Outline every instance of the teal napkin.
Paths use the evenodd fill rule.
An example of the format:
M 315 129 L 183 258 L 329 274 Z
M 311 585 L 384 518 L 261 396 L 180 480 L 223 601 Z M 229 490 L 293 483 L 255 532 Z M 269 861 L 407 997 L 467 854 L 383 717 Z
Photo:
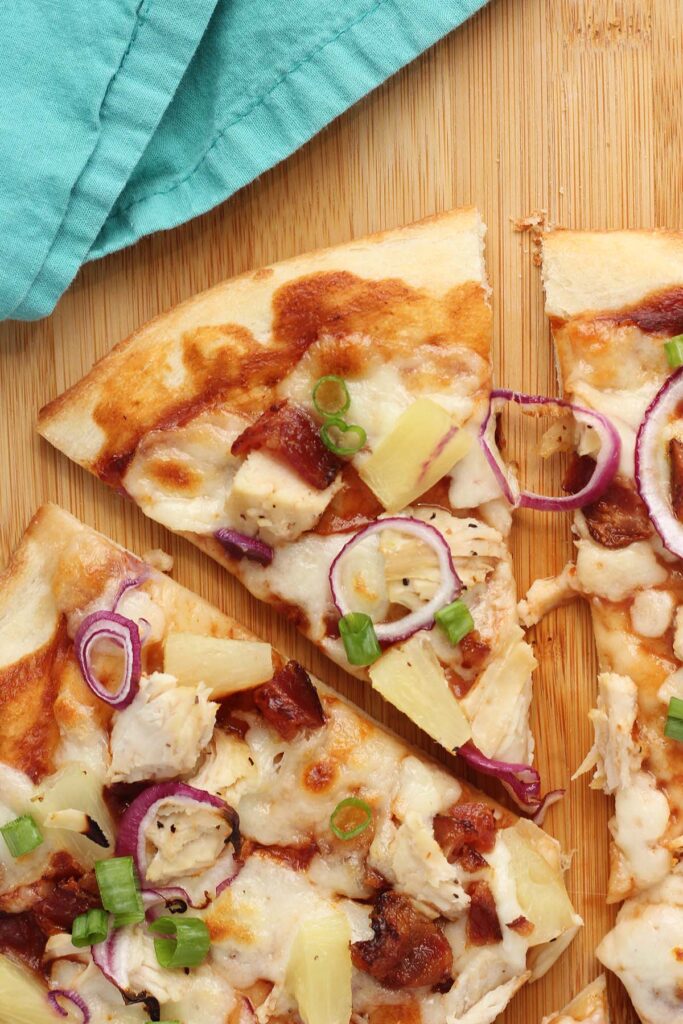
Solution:
M 148 233 L 177 225 L 210 209 L 295 150 L 349 106 L 482 6 L 485 0 L 0 0 L 0 229 L 0 318 L 34 319 L 49 314 L 83 262 L 127 246 Z

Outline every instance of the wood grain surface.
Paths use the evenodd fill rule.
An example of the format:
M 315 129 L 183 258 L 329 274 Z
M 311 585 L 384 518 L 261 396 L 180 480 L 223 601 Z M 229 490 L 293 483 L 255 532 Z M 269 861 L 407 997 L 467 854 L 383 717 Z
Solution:
M 143 241 L 134 248 L 86 267 L 50 318 L 32 325 L 0 324 L 0 560 L 5 561 L 35 508 L 49 498 L 139 553 L 159 545 L 175 555 L 174 577 L 274 641 L 412 740 L 431 748 L 409 723 L 371 699 L 360 683 L 350 680 L 186 542 L 172 536 L 40 441 L 34 431 L 36 409 L 73 382 L 139 323 L 180 300 L 235 273 L 312 248 L 332 244 L 458 205 L 478 204 L 488 225 L 488 268 L 494 291 L 497 381 L 529 391 L 557 392 L 531 235 L 514 230 L 512 221 L 544 209 L 550 222 L 582 228 L 683 226 L 683 3 L 679 0 L 494 0 L 480 14 L 346 114 L 300 152 L 216 210 L 184 227 Z M 589 790 L 586 777 L 570 785 L 568 797 L 548 814 L 548 827 L 574 855 L 568 877 L 569 890 L 587 924 L 569 952 L 543 981 L 524 988 L 502 1017 L 506 1024 L 534 1024 L 597 974 L 594 948 L 615 917 L 606 906 L 608 800 Z M 586 715 L 595 697 L 595 659 L 586 610 L 577 604 L 549 616 L 532 634 L 540 660 L 533 713 L 539 766 L 547 786 L 565 786 L 591 743 Z M 566 517 L 525 512 L 517 518 L 512 543 L 520 592 L 535 578 L 556 572 L 572 551 Z M 616 1024 L 637 1020 L 617 982 L 612 979 L 609 991 Z M 539 467 L 543 487 L 558 486 L 558 469 Z M 513 422 L 509 434 L 512 451 L 520 451 L 522 427 Z

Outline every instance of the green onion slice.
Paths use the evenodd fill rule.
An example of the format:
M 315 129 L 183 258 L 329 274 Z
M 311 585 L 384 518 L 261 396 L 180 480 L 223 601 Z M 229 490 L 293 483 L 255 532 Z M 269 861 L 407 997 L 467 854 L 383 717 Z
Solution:
M 2 826 L 0 830 L 11 855 L 16 858 L 31 852 L 43 843 L 43 837 L 33 818 L 29 815 L 23 815 Z
M 455 646 L 469 633 L 474 629 L 474 622 L 469 609 L 463 601 L 459 599 L 436 612 L 435 619 L 438 624 L 446 633 L 451 644 Z
M 683 363 L 683 334 L 672 338 L 663 345 L 666 353 L 669 365 L 672 368 L 680 367 Z
M 71 936 L 72 944 L 79 948 L 98 944 L 106 939 L 108 932 L 108 914 L 103 910 L 96 907 L 76 917 L 73 922 Z
M 366 431 L 358 424 L 348 424 L 340 417 L 336 416 L 328 418 L 327 422 L 320 427 L 320 436 L 326 447 L 335 454 L 341 456 L 351 456 L 355 454 L 365 445 L 367 438 Z M 332 430 L 337 431 L 344 436 L 346 444 L 342 444 L 331 435 Z
M 313 404 L 317 412 L 325 418 L 340 416 L 350 408 L 351 400 L 347 386 L 343 378 L 337 375 L 331 374 L 320 377 L 313 389 L 312 396 Z
M 150 925 L 150 930 L 160 937 L 154 939 L 155 952 L 160 965 L 165 968 L 195 967 L 201 964 L 207 956 L 210 946 L 210 937 L 208 928 L 204 921 L 199 918 L 190 918 L 176 919 L 169 917 L 160 917 Z
M 144 908 L 139 889 L 138 881 L 132 856 L 125 856 L 95 862 L 95 873 L 103 905 L 105 909 L 114 915 L 114 927 L 118 928 L 144 920 Z
M 365 801 L 356 797 L 349 797 L 342 800 L 335 808 L 330 817 L 330 827 L 335 836 L 341 840 L 347 841 L 353 839 L 365 831 L 371 823 L 373 819 L 373 812 L 371 806 Z M 366 817 L 360 823 L 347 830 L 343 830 L 336 823 L 339 816 L 347 808 L 353 808 L 362 811 Z
M 382 652 L 370 616 L 361 612 L 350 612 L 340 618 L 338 625 L 348 661 L 353 665 L 364 666 L 372 664 L 381 656 Z
M 667 720 L 664 732 L 668 738 L 683 742 L 683 699 L 672 697 L 669 703 Z

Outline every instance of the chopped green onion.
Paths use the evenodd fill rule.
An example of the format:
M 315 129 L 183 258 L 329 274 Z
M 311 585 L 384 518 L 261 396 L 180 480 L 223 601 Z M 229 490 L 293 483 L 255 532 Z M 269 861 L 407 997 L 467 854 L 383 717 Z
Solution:
M 176 919 L 169 917 L 160 917 L 150 925 L 150 930 L 161 937 L 154 939 L 155 952 L 160 965 L 165 968 L 195 967 L 201 964 L 207 956 L 210 946 L 210 936 L 208 928 L 204 921 L 199 918 L 190 918 Z
M 371 806 L 365 801 L 356 797 L 349 797 L 342 800 L 335 808 L 330 817 L 330 827 L 335 836 L 341 840 L 347 841 L 356 837 L 365 831 L 371 823 L 373 819 L 373 812 Z M 338 816 L 347 808 L 352 808 L 360 810 L 364 813 L 365 817 L 360 823 L 347 830 L 343 830 L 336 823 Z
M 667 737 L 683 743 L 683 699 L 672 697 L 669 703 L 667 720 L 664 732 Z
M 351 456 L 355 454 L 365 445 L 367 438 L 366 431 L 358 424 L 348 424 L 340 417 L 331 417 L 320 429 L 320 435 L 323 442 L 328 449 L 339 456 Z M 343 445 L 334 440 L 330 432 L 333 428 L 344 435 L 350 434 L 350 444 Z
M 436 612 L 435 619 L 439 626 L 445 631 L 451 644 L 455 646 L 469 633 L 474 629 L 474 622 L 468 607 L 462 600 L 457 600 Z
M 118 928 L 130 924 L 138 923 L 144 919 L 144 908 L 138 886 L 138 882 L 132 857 L 128 856 L 95 862 L 95 871 L 103 906 L 108 911 L 114 915 L 114 927 Z
M 11 855 L 16 858 L 31 852 L 43 843 L 43 837 L 34 820 L 30 815 L 23 815 L 2 826 L 0 830 Z
M 108 931 L 108 915 L 104 910 L 96 908 L 88 911 L 76 917 L 73 922 L 71 936 L 72 944 L 79 948 L 98 944 L 106 939 Z
M 349 663 L 353 665 L 364 666 L 372 664 L 381 656 L 382 652 L 370 616 L 361 612 L 351 612 L 341 617 L 338 624 L 341 637 Z
M 670 368 L 676 368 L 683 365 L 683 333 L 670 339 L 664 346 L 669 364 Z
M 314 386 L 312 396 L 313 404 L 317 412 L 326 418 L 340 416 L 349 409 L 351 400 L 346 383 L 340 376 L 331 374 L 321 377 Z M 327 392 L 328 398 L 331 391 L 333 399 L 326 402 L 324 396 Z

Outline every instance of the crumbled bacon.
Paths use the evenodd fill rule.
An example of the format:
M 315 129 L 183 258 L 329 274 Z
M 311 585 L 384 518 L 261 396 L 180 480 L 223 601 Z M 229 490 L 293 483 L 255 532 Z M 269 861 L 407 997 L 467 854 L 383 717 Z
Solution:
M 317 692 L 308 674 L 298 662 L 291 660 L 267 682 L 257 687 L 253 692 L 254 703 L 265 719 L 285 740 L 290 741 L 303 729 L 314 729 L 322 727 L 325 721 L 323 709 Z
M 232 455 L 245 456 L 256 449 L 266 449 L 285 461 L 312 487 L 323 491 L 332 483 L 343 465 L 343 461 L 324 445 L 315 422 L 305 410 L 285 400 L 274 404 L 236 438 L 231 447 Z
M 683 443 L 675 438 L 670 440 L 669 445 L 669 454 L 671 470 L 671 501 L 673 510 L 676 517 L 683 522 Z
M 409 898 L 393 891 L 382 893 L 376 898 L 371 915 L 371 924 L 374 935 L 372 939 L 353 943 L 351 947 L 352 961 L 355 967 L 369 974 L 386 987 L 394 989 L 442 985 L 452 978 L 453 957 L 452 950 L 439 925 L 417 910 Z
M 40 971 L 47 938 L 39 927 L 32 913 L 28 912 L 13 914 L 0 913 L 0 953 L 6 953 L 13 954 L 24 963 L 35 971 Z
M 466 870 L 472 872 L 484 866 L 486 862 L 481 854 L 493 851 L 496 834 L 496 822 L 492 810 L 486 804 L 472 802 L 453 805 L 446 815 L 436 815 L 433 822 L 434 835 L 449 862 L 458 862 Z
M 534 924 L 524 916 L 521 915 L 505 925 L 510 929 L 515 931 L 519 934 L 526 937 L 532 934 L 534 928 Z
M 467 930 L 467 939 L 470 944 L 480 946 L 494 944 L 502 940 L 502 933 L 496 909 L 494 897 L 487 882 L 482 880 L 478 880 L 471 883 L 467 889 L 467 893 L 470 897 L 470 905 L 468 909 Z
M 653 530 L 646 507 L 633 485 L 627 480 L 615 478 L 600 498 L 582 508 L 588 530 L 595 541 L 610 549 L 623 548 L 636 541 L 650 538 Z M 595 461 L 589 456 L 575 457 L 570 464 L 562 488 L 570 493 L 577 493 L 588 481 L 595 467 Z

